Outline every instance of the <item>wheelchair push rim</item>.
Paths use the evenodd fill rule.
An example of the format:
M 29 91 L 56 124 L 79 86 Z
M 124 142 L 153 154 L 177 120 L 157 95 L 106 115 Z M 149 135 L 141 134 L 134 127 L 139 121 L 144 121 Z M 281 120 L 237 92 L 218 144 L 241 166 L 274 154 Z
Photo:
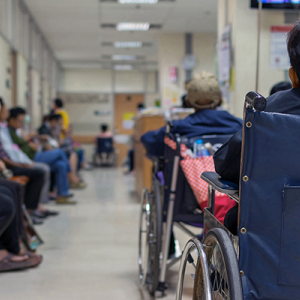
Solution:
M 209 270 L 208 266 L 207 259 L 203 246 L 199 240 L 194 238 L 189 241 L 186 245 L 183 253 L 179 271 L 179 276 L 176 295 L 176 300 L 182 300 L 183 288 L 185 277 L 187 262 L 194 265 L 195 271 L 197 270 L 202 273 L 198 273 L 198 283 L 201 287 L 201 293 L 199 293 L 197 300 L 212 300 L 210 285 L 210 281 Z M 190 254 L 196 250 L 197 256 L 197 264 L 195 267 L 194 260 Z M 195 285 L 194 288 L 195 290 Z
M 149 201 L 148 190 L 145 188 L 142 193 L 141 208 L 140 216 L 139 233 L 139 247 L 138 251 L 139 277 L 140 283 L 143 287 L 145 285 L 147 277 L 149 261 L 149 251 L 148 238 L 149 230 L 150 210 L 150 206 Z
M 212 300 L 228 300 L 232 299 L 239 300 L 243 299 L 242 285 L 236 254 L 232 243 L 229 237 L 225 231 L 218 228 L 216 228 L 209 231 L 205 237 L 203 242 L 207 258 L 210 280 L 210 285 Z M 201 287 L 199 283 L 201 279 L 198 275 L 202 273 L 198 269 L 195 276 L 194 291 L 193 299 L 199 299 L 202 292 Z

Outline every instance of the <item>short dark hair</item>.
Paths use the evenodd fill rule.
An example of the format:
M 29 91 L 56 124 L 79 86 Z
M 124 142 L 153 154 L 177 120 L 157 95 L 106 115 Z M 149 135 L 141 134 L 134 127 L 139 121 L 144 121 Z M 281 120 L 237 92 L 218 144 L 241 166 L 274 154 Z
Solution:
M 62 100 L 58 98 L 54 100 L 54 102 L 56 106 L 56 107 L 60 108 L 64 107 L 64 104 Z
M 15 119 L 20 115 L 26 115 L 26 110 L 20 107 L 16 107 L 9 110 L 10 114 L 8 119 L 12 119 L 11 118 Z
M 139 111 L 140 110 L 145 108 L 145 106 L 143 103 L 139 103 L 137 107 Z
M 285 82 L 281 82 L 274 85 L 271 90 L 270 93 L 270 95 L 272 95 L 280 91 L 282 91 L 292 89 L 292 84 L 290 82 L 286 81 Z
M 299 20 L 294 23 L 294 27 L 292 29 L 288 34 L 287 39 L 287 47 L 291 65 L 292 67 L 296 73 L 299 80 L 300 80 L 300 20 Z
M 52 120 L 58 121 L 61 117 L 61 115 L 57 114 L 53 114 L 49 116 L 49 121 L 54 121 Z
M 106 124 L 102 124 L 100 127 L 100 128 L 102 132 L 106 132 L 108 129 L 108 125 Z

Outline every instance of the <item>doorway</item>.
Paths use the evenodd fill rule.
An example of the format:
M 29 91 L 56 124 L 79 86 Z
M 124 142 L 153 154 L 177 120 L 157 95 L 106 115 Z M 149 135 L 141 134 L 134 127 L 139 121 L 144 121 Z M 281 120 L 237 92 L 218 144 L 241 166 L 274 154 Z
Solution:
M 115 142 L 115 146 L 118 151 L 118 166 L 121 166 L 124 159 L 127 155 L 129 150 L 133 147 L 133 141 L 135 118 L 137 114 L 138 110 L 138 105 L 144 103 L 144 94 L 115 94 L 114 109 L 114 128 Z

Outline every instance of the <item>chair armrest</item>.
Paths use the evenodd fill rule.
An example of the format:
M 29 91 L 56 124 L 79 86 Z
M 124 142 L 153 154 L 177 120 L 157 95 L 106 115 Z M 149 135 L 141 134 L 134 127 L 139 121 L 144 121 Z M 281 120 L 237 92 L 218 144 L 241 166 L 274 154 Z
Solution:
M 236 199 L 234 200 L 238 200 L 239 186 L 236 184 L 221 178 L 220 175 L 214 172 L 206 172 L 202 173 L 201 178 L 218 191 L 227 195 Z

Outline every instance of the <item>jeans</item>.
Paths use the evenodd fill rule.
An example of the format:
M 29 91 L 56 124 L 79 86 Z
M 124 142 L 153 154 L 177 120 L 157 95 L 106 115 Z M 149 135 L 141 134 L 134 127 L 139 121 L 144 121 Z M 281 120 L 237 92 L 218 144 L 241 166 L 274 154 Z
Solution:
M 14 254 L 18 254 L 20 250 L 18 238 L 19 237 L 18 230 L 17 210 L 18 206 L 18 200 L 16 191 L 7 186 L 0 184 L 0 250 L 6 250 Z
M 43 203 L 47 203 L 49 199 L 48 198 L 50 197 L 48 197 L 50 186 L 50 179 L 51 173 L 50 168 L 47 164 L 39 162 L 37 162 L 33 164 L 34 169 L 40 170 L 44 172 L 44 182 L 43 187 L 41 192 L 40 201 L 38 202 Z
M 41 162 L 45 163 L 50 166 L 51 172 L 54 172 L 55 176 L 55 183 L 57 190 L 58 195 L 61 196 L 65 196 L 69 194 L 69 190 L 68 173 L 72 171 L 71 170 L 69 162 L 67 157 L 63 150 L 59 149 L 54 149 L 56 150 L 52 150 L 43 152 L 36 153 L 34 160 L 36 162 Z
M 77 171 L 79 171 L 83 162 L 85 161 L 84 152 L 84 150 L 82 149 L 79 149 L 75 150 L 75 151 L 78 157 L 78 160 Z

